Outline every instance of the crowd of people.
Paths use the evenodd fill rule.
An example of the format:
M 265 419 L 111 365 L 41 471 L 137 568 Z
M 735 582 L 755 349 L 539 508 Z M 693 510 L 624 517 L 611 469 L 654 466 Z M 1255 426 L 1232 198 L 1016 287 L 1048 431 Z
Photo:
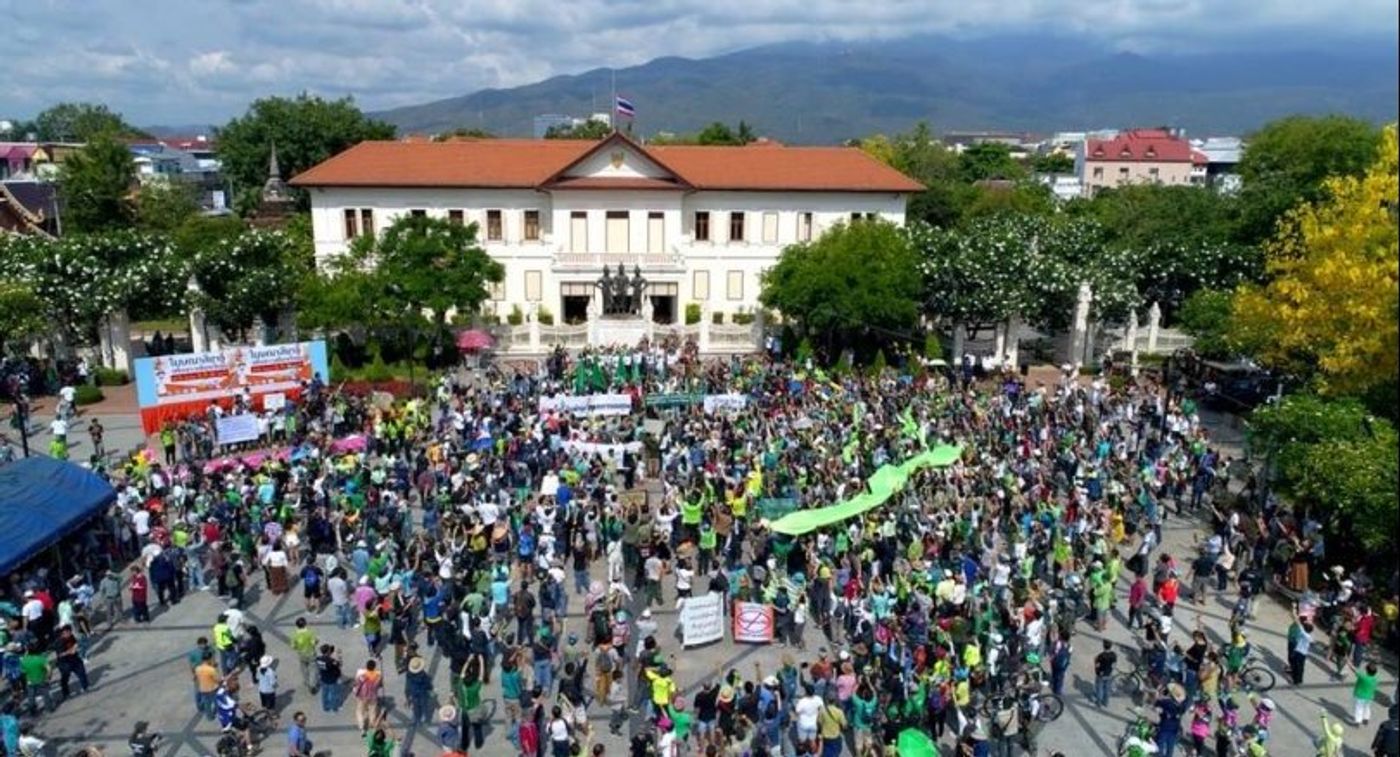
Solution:
M 1287 585 L 1301 563 L 1325 574 L 1320 594 L 1302 593 L 1286 640 L 1290 682 L 1303 683 L 1312 644 L 1328 644 L 1335 675 L 1355 678 L 1354 727 L 1369 723 L 1377 687 L 1376 646 L 1395 624 L 1371 611 L 1372 602 L 1395 586 L 1329 569 L 1319 526 L 1248 483 L 1241 499 L 1229 493 L 1230 462 L 1214 447 L 1189 398 L 1145 380 L 1029 383 L 1009 373 L 977 382 L 971 370 L 939 371 L 906 354 L 884 373 L 840 375 L 770 356 L 702 361 L 691 345 L 646 346 L 554 354 L 527 371 L 444 376 L 425 398 L 381 402 L 308 385 L 279 429 L 296 454 L 210 468 L 211 450 L 170 427 L 161 456 L 142 452 L 108 473 L 117 489 L 110 570 L 58 583 L 49 575 L 14 582 L 18 611 L 3 639 L 11 712 L 54 706 L 49 667 L 58 668 L 63 700 L 86 689 L 86 646 L 104 624 L 150 622 L 150 603 L 175 604 L 189 591 L 212 590 L 228 604 L 188 653 L 194 705 L 226 733 L 226 746 L 250 750 L 273 727 L 285 730 L 290 755 L 311 755 L 309 715 L 354 718 L 370 757 L 389 757 L 398 741 L 386 701 L 449 754 L 481 749 L 491 738 L 523 755 L 601 754 L 596 715 L 638 755 L 891 755 L 910 733 L 966 755 L 1037 753 L 1044 728 L 1064 709 L 1067 673 L 1074 655 L 1094 655 L 1093 705 L 1140 704 L 1142 716 L 1118 741 L 1121 753 L 1266 755 L 1275 703 L 1249 672 L 1258 651 L 1246 625 L 1272 577 Z M 707 593 L 771 605 L 782 664 L 729 669 L 678 681 L 679 641 L 662 633 L 652 610 Z M 940 445 L 962 448 L 951 466 L 921 469 L 883 506 L 810 532 L 789 536 L 773 531 L 764 506 L 780 500 L 800 510 L 831 505 L 860 494 L 875 471 Z M 282 666 L 246 609 L 252 589 L 299 596 L 305 614 L 288 630 L 299 686 L 293 715 L 282 722 L 277 695 Z M 632 412 L 592 415 L 544 409 L 550 398 L 591 392 L 630 394 Z M 1181 605 L 1205 602 L 1214 592 L 1233 607 L 1228 639 L 1173 619 Z M 1173 554 L 1162 546 L 1162 524 L 1171 515 L 1208 522 L 1193 554 Z M 1076 641 L 1076 633 L 1113 622 L 1133 628 L 1138 648 Z M 343 649 L 320 639 L 311 620 L 325 614 L 363 638 Z M 648 404 L 650 396 L 744 396 L 708 412 L 698 400 Z M 1318 753 L 1340 755 L 1341 724 L 1322 722 Z M 428 662 L 435 647 L 447 662 L 451 690 L 436 690 Z M 1394 710 L 1377 735 L 1378 753 L 1396 755 Z M 337 455 L 331 444 L 350 432 L 366 439 L 362 451 Z

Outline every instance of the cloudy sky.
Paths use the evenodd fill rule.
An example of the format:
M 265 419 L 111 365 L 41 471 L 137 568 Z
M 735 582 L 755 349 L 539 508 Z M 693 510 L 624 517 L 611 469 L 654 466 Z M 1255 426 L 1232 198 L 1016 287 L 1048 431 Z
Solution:
M 635 65 L 662 55 L 701 57 L 765 43 L 806 39 L 880 38 L 927 32 L 979 35 L 1032 28 L 1091 34 L 1121 48 L 1141 51 L 1234 44 L 1240 37 L 1314 46 L 1356 35 L 1396 34 L 1395 0 L 845 0 L 0 0 L 0 17 L 5 18 L 5 74 L 0 79 L 0 117 L 29 117 L 54 102 L 72 100 L 104 101 L 138 124 L 220 123 L 259 96 L 307 91 L 328 96 L 353 95 L 365 109 L 378 109 L 464 94 L 486 87 L 511 86 L 598 67 Z

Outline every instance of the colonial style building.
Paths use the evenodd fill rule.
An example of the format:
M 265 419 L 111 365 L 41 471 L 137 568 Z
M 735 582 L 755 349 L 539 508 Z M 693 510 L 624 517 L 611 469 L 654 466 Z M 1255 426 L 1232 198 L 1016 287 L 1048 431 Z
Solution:
M 494 290 L 490 307 L 500 314 L 544 308 L 566 323 L 582 322 L 597 310 L 595 286 L 605 267 L 639 271 L 648 281 L 648 309 L 657 323 L 675 323 L 690 302 L 716 313 L 752 312 L 757 306 L 762 272 L 774 264 L 783 246 L 814 239 L 836 223 L 873 217 L 903 224 L 907 197 L 922 186 L 855 148 L 784 146 L 766 141 L 741 147 L 645 146 L 617 132 L 601 141 L 485 139 L 434 143 L 364 142 L 292 178 L 291 185 L 309 190 L 318 261 L 342 254 L 356 236 L 380 232 L 400 216 L 418 214 L 478 225 L 484 250 L 505 266 L 505 280 Z

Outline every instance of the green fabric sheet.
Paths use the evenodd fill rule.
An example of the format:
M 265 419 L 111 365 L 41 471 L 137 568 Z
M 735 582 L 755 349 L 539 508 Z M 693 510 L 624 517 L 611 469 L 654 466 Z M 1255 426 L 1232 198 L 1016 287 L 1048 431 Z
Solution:
M 909 479 L 917 470 L 927 467 L 948 467 L 961 457 L 962 447 L 957 445 L 942 445 L 920 454 L 899 465 L 884 465 L 869 480 L 869 491 L 830 506 L 793 512 L 772 523 L 770 527 L 775 533 L 796 536 L 854 517 L 880 506 L 907 485 Z
M 897 747 L 899 757 L 936 757 L 939 753 L 935 742 L 926 734 L 914 728 L 904 729 L 898 736 Z

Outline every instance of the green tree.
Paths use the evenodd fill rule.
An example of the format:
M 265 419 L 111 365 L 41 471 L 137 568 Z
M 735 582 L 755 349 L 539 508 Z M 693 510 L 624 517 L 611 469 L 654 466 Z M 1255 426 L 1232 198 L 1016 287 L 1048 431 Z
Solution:
M 977 330 L 1023 313 L 1028 307 L 1026 275 L 1035 230 L 1009 217 L 993 217 L 972 222 L 965 228 L 937 229 L 919 222 L 908 224 L 907 233 L 911 245 L 919 256 L 924 285 L 924 309 L 927 314 L 945 324 L 966 324 Z
M 995 179 L 1016 180 L 1026 177 L 1025 168 L 1011 156 L 1010 147 L 1000 143 L 988 142 L 967 146 L 958 157 L 959 172 L 963 181 L 970 183 L 981 180 Z
M 137 194 L 135 207 L 136 223 L 140 228 L 153 231 L 170 232 L 174 230 L 199 212 L 199 206 L 192 188 L 187 184 L 176 181 L 152 182 L 142 186 Z
M 1044 175 L 1059 174 L 1069 174 L 1075 171 L 1075 158 L 1061 152 L 1054 152 L 1035 156 L 1031 164 L 1032 169 L 1035 173 Z
M 118 137 L 148 137 L 145 133 L 127 123 L 120 114 L 112 111 L 105 105 L 81 102 L 57 104 L 39 113 L 30 126 L 40 141 L 74 142 L 89 142 L 99 135 Z
M 911 132 L 890 137 L 877 135 L 859 141 L 858 146 L 867 153 L 925 185 L 926 190 L 911 197 L 907 209 L 907 218 L 911 221 L 919 220 L 939 228 L 955 226 L 962 219 L 965 209 L 977 196 L 976 190 L 961 180 L 958 164 L 958 156 L 934 137 L 928 125 L 921 121 Z
M 307 278 L 314 262 L 311 246 L 280 230 L 247 230 L 240 234 L 221 238 L 215 243 L 188 252 L 190 270 L 199 288 L 188 295 L 190 305 L 203 311 L 207 319 L 236 340 L 247 341 L 252 328 L 259 319 L 267 326 L 275 326 L 283 312 L 295 306 L 299 287 Z
M 495 139 L 496 135 L 483 129 L 475 127 L 460 127 L 451 131 L 437 134 L 433 137 L 433 141 L 438 142 L 447 141 L 456 138 L 479 139 Z
M 1362 404 L 1352 399 L 1328 400 L 1309 393 L 1286 396 L 1279 404 L 1258 408 L 1249 419 L 1248 441 L 1252 450 L 1269 460 L 1279 489 L 1312 511 L 1344 544 L 1331 546 L 1329 553 L 1340 554 L 1355 546 L 1378 553 L 1375 560 L 1393 565 L 1396 537 L 1394 523 L 1397 513 L 1397 462 L 1400 458 L 1395 427 L 1387 420 L 1373 417 Z
M 559 124 L 549 127 L 545 134 L 545 139 L 563 139 L 598 140 L 609 136 L 613 131 L 612 126 L 605 121 L 594 119 L 589 119 L 576 124 Z
M 215 139 L 224 174 L 230 179 L 236 193 L 243 194 L 261 187 L 267 177 L 270 153 L 275 145 L 283 178 L 289 178 L 362 141 L 392 139 L 396 133 L 392 125 L 366 117 L 349 97 L 331 101 L 304 93 L 294 98 L 272 97 L 255 100 L 245 113 L 216 130 Z
M 31 339 L 44 333 L 50 327 L 44 316 L 44 304 L 28 283 L 0 278 L 0 356 L 6 355 L 10 350 L 19 351 Z
M 446 326 L 448 311 L 475 312 L 489 296 L 488 284 L 503 280 L 503 267 L 484 252 L 477 238 L 477 226 L 455 224 L 443 219 L 407 216 L 396 221 L 376 239 L 368 237 L 358 239 L 349 254 L 334 262 L 331 269 L 316 279 L 309 289 L 308 318 L 326 327 L 360 326 L 383 331 L 428 328 L 440 337 Z
M 697 145 L 741 145 L 745 143 L 729 126 L 721 122 L 715 121 L 704 127 L 697 135 L 695 141 Z M 741 120 L 741 127 L 747 127 Z
M 1112 242 L 1141 249 L 1156 242 L 1194 243 L 1199 242 L 1222 243 L 1228 241 L 1232 232 L 1234 207 L 1229 199 L 1219 193 L 1204 187 L 1140 184 L 1102 190 L 1089 200 L 1077 200 L 1066 205 L 1066 213 L 1090 215 L 1109 231 Z
M 863 349 L 878 346 L 881 330 L 904 330 L 913 325 L 918 315 L 921 290 L 917 257 L 902 230 L 881 220 L 834 226 L 815 241 L 785 247 L 777 263 L 764 274 L 760 301 L 765 307 L 774 308 L 801 324 L 805 334 L 827 339 L 827 354 L 835 354 L 841 347 L 858 345 Z
M 63 161 L 59 184 L 65 207 L 63 221 L 66 232 L 91 232 L 132 226 L 135 219 L 135 209 L 130 196 L 136 181 L 135 165 L 129 149 L 110 134 L 99 134 Z
M 1034 215 L 1047 216 L 1055 211 L 1054 195 L 1046 185 L 1024 179 L 1009 186 L 997 185 L 973 186 L 964 194 L 968 198 L 962 209 L 963 220 L 1006 214 Z
M 1200 289 L 1186 298 L 1179 311 L 1177 320 L 1183 330 L 1194 338 L 1193 350 L 1203 357 L 1214 359 L 1227 358 L 1236 352 L 1229 338 L 1232 292 L 1215 289 Z
M 1303 203 L 1316 203 L 1325 196 L 1324 182 L 1331 177 L 1358 177 L 1364 174 L 1375 158 L 1381 135 L 1380 129 L 1367 121 L 1340 115 L 1319 117 L 1294 116 L 1271 122 L 1247 138 L 1245 150 L 1238 168 L 1242 181 L 1238 199 L 1240 209 L 1235 238 L 1242 243 L 1260 244 L 1274 236 L 1278 222 L 1289 210 Z

